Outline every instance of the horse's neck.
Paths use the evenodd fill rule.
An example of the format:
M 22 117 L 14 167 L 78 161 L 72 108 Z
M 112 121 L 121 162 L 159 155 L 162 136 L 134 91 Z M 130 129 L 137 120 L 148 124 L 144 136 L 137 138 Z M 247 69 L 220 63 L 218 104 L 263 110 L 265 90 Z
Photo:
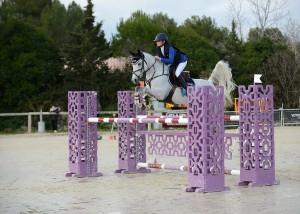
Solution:
M 151 68 L 149 70 L 146 75 L 147 83 L 147 87 L 151 89 L 151 95 L 155 97 L 156 99 L 161 100 L 165 99 L 169 92 L 171 88 L 171 86 L 168 81 L 169 77 L 168 75 L 164 75 L 169 73 L 168 68 L 169 67 L 162 65 L 164 64 L 159 61 L 153 62 L 155 62 Z
M 161 81 L 163 81 L 163 82 L 168 80 L 168 77 L 169 71 L 167 66 L 163 66 L 165 65 L 159 61 L 155 61 L 151 64 L 147 66 L 149 66 L 153 65 L 149 70 L 146 75 L 147 80 L 150 80 L 156 83 L 161 84 Z

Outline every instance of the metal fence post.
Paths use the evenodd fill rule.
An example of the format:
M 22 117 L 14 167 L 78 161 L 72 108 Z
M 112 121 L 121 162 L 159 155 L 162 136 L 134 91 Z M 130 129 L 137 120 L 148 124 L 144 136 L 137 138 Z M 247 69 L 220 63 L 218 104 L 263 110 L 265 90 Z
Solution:
M 32 131 L 32 116 L 30 112 L 28 115 L 28 133 L 31 133 Z

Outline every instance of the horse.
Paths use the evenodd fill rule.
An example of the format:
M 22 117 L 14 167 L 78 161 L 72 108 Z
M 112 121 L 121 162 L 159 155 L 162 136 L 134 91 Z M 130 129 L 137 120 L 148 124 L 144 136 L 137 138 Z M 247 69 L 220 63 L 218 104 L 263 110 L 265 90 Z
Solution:
M 131 62 L 132 68 L 133 68 L 131 81 L 135 84 L 139 84 L 145 73 L 145 87 L 137 87 L 136 92 L 136 98 L 139 97 L 139 94 L 142 94 L 144 98 L 148 96 L 156 98 L 158 101 L 165 102 L 167 99 L 169 103 L 178 104 L 187 104 L 187 96 L 183 96 L 182 89 L 178 86 L 172 84 L 169 78 L 170 74 L 168 66 L 167 66 L 160 61 L 156 60 L 155 57 L 148 53 L 143 52 L 138 49 L 137 53 L 129 51 L 132 57 Z M 233 102 L 231 96 L 231 92 L 237 87 L 232 78 L 231 68 L 227 62 L 220 60 L 215 66 L 208 80 L 200 79 L 193 79 L 195 86 L 224 86 L 224 108 L 227 108 L 233 105 Z

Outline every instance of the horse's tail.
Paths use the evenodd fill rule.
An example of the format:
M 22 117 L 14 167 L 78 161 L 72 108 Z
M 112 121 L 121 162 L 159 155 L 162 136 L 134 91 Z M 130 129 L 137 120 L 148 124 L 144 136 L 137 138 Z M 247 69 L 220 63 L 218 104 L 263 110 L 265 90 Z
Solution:
M 216 86 L 224 86 L 224 90 L 225 106 L 227 108 L 232 106 L 233 104 L 231 93 L 236 87 L 236 85 L 232 77 L 231 68 L 230 68 L 228 63 L 224 61 L 219 61 L 216 65 L 210 76 L 209 80 Z

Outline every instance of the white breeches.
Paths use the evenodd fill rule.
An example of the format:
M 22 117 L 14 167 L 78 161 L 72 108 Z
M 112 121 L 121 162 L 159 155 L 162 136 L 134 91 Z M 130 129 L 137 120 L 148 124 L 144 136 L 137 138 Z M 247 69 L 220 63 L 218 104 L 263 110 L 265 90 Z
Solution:
M 180 63 L 178 66 L 177 66 L 175 74 L 177 78 L 179 75 L 180 75 L 186 66 L 187 65 L 187 61 L 185 62 Z

